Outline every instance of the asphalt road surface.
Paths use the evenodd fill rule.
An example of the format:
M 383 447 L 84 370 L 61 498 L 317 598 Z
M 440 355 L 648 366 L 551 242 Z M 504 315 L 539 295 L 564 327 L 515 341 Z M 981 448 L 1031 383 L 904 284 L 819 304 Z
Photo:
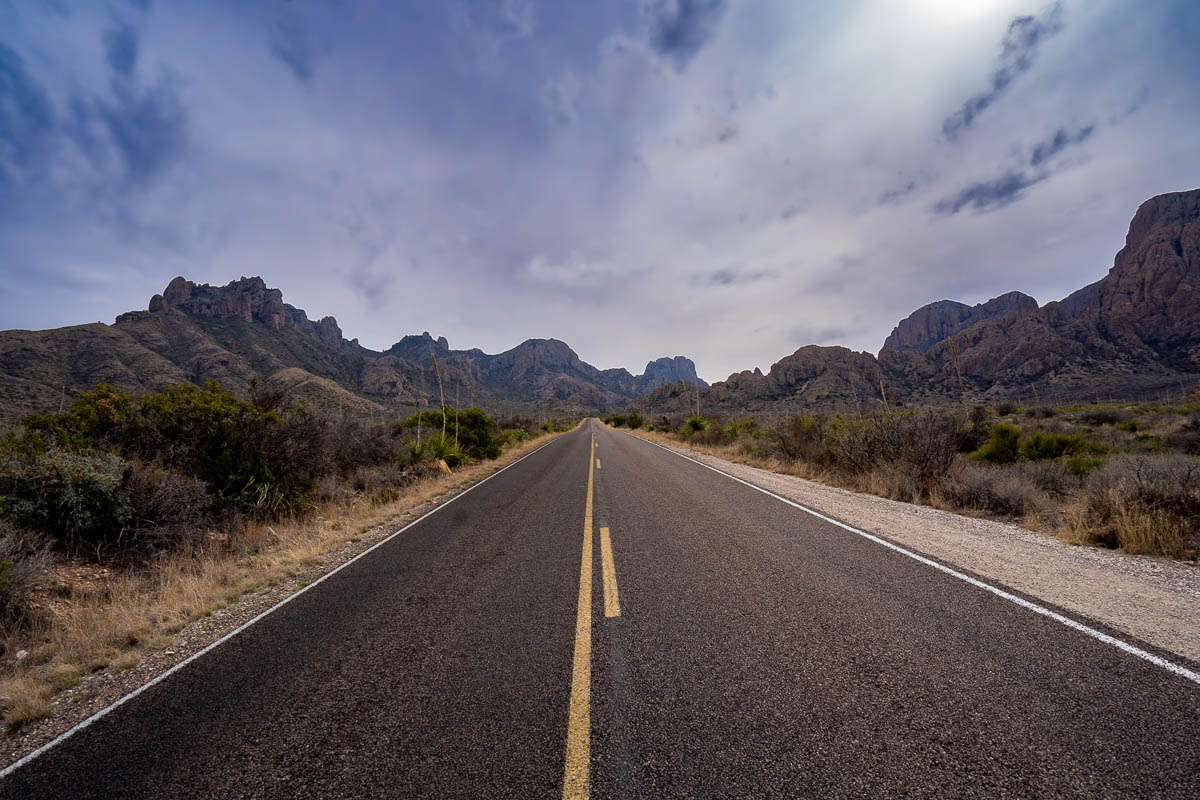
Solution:
M 639 439 L 591 423 L 531 454 L 1 780 L 0 798 L 583 797 L 1200 797 L 1200 684 Z

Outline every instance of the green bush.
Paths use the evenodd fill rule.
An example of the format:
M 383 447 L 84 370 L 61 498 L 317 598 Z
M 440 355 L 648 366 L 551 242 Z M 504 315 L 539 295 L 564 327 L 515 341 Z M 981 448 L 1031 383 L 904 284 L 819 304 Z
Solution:
M 709 420 L 699 415 L 691 415 L 685 419 L 679 429 L 680 436 L 684 438 L 689 438 L 695 433 L 708 430 L 711 424 Z
M 446 438 L 452 446 L 457 438 L 457 449 L 466 457 L 480 460 L 498 458 L 501 451 L 501 441 L 495 435 L 495 423 L 480 408 L 458 409 L 457 416 L 454 408 L 447 408 L 445 419 Z M 440 438 L 443 425 L 443 415 L 441 410 L 430 410 L 410 417 L 401 423 L 403 429 L 416 429 L 419 419 L 422 428 Z
M 120 490 L 127 463 L 117 455 L 111 453 L 77 452 L 55 447 L 41 457 L 21 460 L 6 459 L 0 470 L 0 492 L 4 497 L 4 516 L 17 526 L 45 532 L 73 548 L 83 545 L 96 548 L 119 537 L 132 517 L 132 512 Z
M 1070 455 L 1063 460 L 1063 464 L 1070 473 L 1081 478 L 1095 471 L 1104 464 L 1104 459 L 1094 456 L 1080 454 L 1076 455 Z
M 1023 441 L 1020 448 L 1020 452 L 1023 457 L 1032 461 L 1055 459 L 1068 455 L 1082 452 L 1085 448 L 1082 436 L 1078 434 L 1050 433 L 1035 432 Z
M 987 442 L 972 455 L 975 459 L 991 463 L 1011 463 L 1016 460 L 1020 452 L 1021 430 L 1016 426 L 1000 423 L 992 427 Z
M 625 416 L 625 422 L 628 427 L 632 429 L 638 429 L 642 427 L 644 423 L 643 417 L 639 414 L 631 412 Z
M 744 421 L 742 422 L 731 422 L 723 426 L 721 432 L 723 436 L 729 439 L 737 439 L 749 433 L 754 430 L 756 426 L 753 421 Z

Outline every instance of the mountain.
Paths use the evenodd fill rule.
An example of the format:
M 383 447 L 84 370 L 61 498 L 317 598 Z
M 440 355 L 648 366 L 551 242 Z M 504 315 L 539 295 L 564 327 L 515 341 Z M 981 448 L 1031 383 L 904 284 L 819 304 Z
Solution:
M 1035 299 L 1027 295 L 1014 291 L 974 306 L 970 306 L 951 300 L 938 301 L 922 307 L 900 322 L 884 342 L 884 346 L 899 350 L 915 350 L 923 352 L 939 342 L 984 320 L 1004 318 L 1030 312 L 1039 308 Z
M 944 300 L 926 305 L 897 324 L 876 357 L 838 347 L 803 347 L 776 363 L 764 377 L 745 370 L 711 386 L 700 398 L 702 410 L 722 414 L 877 407 L 883 402 L 934 405 L 1012 400 L 1036 403 L 1152 397 L 1200 382 L 1200 193 L 1199 189 L 1157 196 L 1141 204 L 1131 222 L 1125 244 L 1107 275 L 1061 300 L 1040 306 L 1030 296 L 1014 291 L 975 306 Z M 696 394 L 667 386 L 635 400 L 631 406 L 647 414 L 677 414 L 695 410 Z
M 612 408 L 678 377 L 698 382 L 692 362 L 682 356 L 651 361 L 645 374 L 636 376 L 623 369 L 600 370 L 582 361 L 568 345 L 555 339 L 530 339 L 503 353 L 490 355 L 478 349 L 452 351 L 445 337 L 405 336 L 385 352 L 370 351 L 354 339 L 346 340 L 335 318 L 328 316 L 313 322 L 304 311 L 284 302 L 282 292 L 257 277 L 243 278 L 220 287 L 194 283 L 178 276 L 150 300 L 147 310 L 122 313 L 112 325 L 93 324 L 42 331 L 0 330 L 0 425 L 11 424 L 30 411 L 55 411 L 77 393 L 104 380 L 136 393 L 172 384 L 215 380 L 236 392 L 245 392 L 256 377 L 316 406 L 339 407 L 359 414 L 404 413 L 438 403 L 438 384 L 432 361 L 436 357 L 447 402 L 480 405 L 496 414 L 548 412 L 563 413 L 594 412 Z

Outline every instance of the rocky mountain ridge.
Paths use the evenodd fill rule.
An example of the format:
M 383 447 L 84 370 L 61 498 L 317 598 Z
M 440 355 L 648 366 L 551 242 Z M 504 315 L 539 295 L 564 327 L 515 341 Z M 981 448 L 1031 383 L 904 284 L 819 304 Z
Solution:
M 1026 294 L 1011 292 L 975 306 L 944 300 L 922 307 L 897 325 L 876 356 L 836 347 L 803 347 L 776 363 L 764 377 L 743 370 L 701 393 L 701 407 L 723 414 L 880 407 L 885 403 L 941 405 L 1009 400 L 1032 403 L 1151 398 L 1200 385 L 1200 189 L 1196 190 L 1159 195 L 1144 202 L 1133 217 L 1125 242 L 1107 275 L 1061 300 L 1040 306 Z M 685 413 L 695 405 L 695 396 L 668 385 L 634 401 L 633 406 L 645 413 Z
M 344 338 L 335 317 L 311 321 L 305 312 L 284 302 L 281 290 L 267 286 L 260 277 L 245 277 L 220 287 L 194 283 L 178 276 L 150 300 L 147 310 L 122 313 L 111 326 L 96 324 L 41 331 L 0 331 L 0 424 L 13 422 L 28 412 L 57 410 L 74 394 L 105 380 L 137 393 L 169 384 L 212 380 L 243 393 L 254 379 L 263 379 L 306 401 L 365 413 L 404 412 L 438 403 L 438 386 L 432 360 L 436 357 L 447 401 L 482 406 L 495 413 L 589 413 L 617 406 L 680 375 L 696 381 L 694 364 L 682 356 L 651 361 L 645 374 L 635 376 L 623 369 L 600 370 L 582 361 L 568 345 L 555 339 L 530 339 L 503 353 L 489 355 L 478 349 L 452 351 L 445 337 L 405 336 L 385 352 L 376 352 Z

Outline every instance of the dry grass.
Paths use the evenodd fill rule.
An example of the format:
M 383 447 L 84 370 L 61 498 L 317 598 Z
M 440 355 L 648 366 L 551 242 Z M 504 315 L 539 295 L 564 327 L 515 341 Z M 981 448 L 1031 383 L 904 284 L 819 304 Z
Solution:
M 52 710 L 50 699 L 54 690 L 52 686 L 29 676 L 21 676 L 8 679 L 0 682 L 0 704 L 3 704 L 5 723 L 9 732 L 15 732 L 28 723 L 51 716 Z
M 479 480 L 549 440 L 544 436 L 518 444 L 505 452 L 499 460 L 467 465 L 448 475 L 440 474 L 399 490 L 384 501 L 372 492 L 322 507 L 309 516 L 272 524 L 250 523 L 233 532 L 209 534 L 203 545 L 168 557 L 151 569 L 136 573 L 96 569 L 88 576 L 79 567 L 63 568 L 69 580 L 60 581 L 58 594 L 49 596 L 40 619 L 28 631 L 1 633 L 4 654 L 26 653 L 21 659 L 8 658 L 0 667 L 0 710 L 10 731 L 51 714 L 53 693 L 77 685 L 85 675 L 103 670 L 118 672 L 135 667 L 144 651 L 165 649 L 173 643 L 175 635 L 191 622 L 238 601 L 245 594 L 292 579 L 320 563 L 326 554 L 361 540 L 365 532 Z

